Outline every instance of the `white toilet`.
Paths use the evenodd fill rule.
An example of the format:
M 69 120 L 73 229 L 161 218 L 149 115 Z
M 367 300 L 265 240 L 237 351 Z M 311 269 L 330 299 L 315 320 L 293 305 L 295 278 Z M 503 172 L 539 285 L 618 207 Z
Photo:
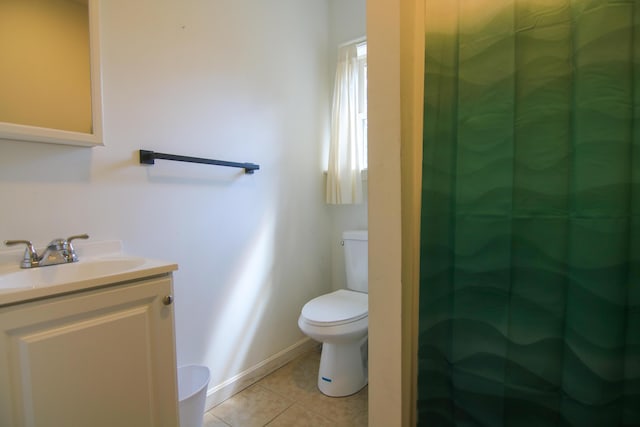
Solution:
M 318 388 L 326 395 L 336 397 L 351 395 L 363 388 L 368 382 L 367 368 L 368 362 L 367 344 L 368 330 L 368 232 L 364 230 L 343 232 L 345 263 L 348 289 L 343 289 L 317 297 L 305 304 L 298 321 L 300 330 L 313 339 L 323 343 L 318 378 Z

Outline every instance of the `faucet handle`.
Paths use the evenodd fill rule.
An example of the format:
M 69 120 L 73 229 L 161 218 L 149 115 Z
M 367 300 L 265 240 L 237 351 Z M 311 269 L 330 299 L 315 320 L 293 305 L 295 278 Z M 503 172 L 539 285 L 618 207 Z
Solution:
M 68 246 L 69 255 L 71 258 L 71 262 L 75 262 L 79 259 L 78 258 L 77 254 L 72 244 L 71 245 L 72 240 L 79 239 L 88 239 L 90 235 L 86 234 L 82 234 L 78 235 L 75 235 L 71 236 L 66 239 Z
M 71 236 L 66 239 L 68 243 L 71 243 L 72 240 L 79 239 L 88 239 L 90 236 L 87 234 L 81 234 L 79 235 L 75 235 Z
M 35 249 L 31 241 L 25 240 L 7 240 L 3 243 L 8 246 L 11 246 L 19 244 L 24 244 L 27 246 L 24 255 L 23 260 L 21 263 L 21 268 L 28 268 L 35 267 L 39 265 L 39 258 Z

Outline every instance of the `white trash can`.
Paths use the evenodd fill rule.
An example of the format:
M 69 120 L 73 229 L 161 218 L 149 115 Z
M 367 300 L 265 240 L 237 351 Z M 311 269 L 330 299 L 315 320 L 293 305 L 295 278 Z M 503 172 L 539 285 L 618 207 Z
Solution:
M 197 365 L 188 365 L 186 366 L 178 367 L 178 386 L 179 408 L 180 427 L 202 427 L 206 397 L 206 393 L 210 375 L 208 367 Z

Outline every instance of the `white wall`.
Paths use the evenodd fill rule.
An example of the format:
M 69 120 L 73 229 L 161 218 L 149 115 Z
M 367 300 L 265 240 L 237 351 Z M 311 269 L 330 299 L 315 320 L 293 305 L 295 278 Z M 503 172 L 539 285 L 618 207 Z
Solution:
M 338 46 L 346 42 L 366 36 L 366 0 L 329 0 L 330 27 L 329 42 L 329 71 L 331 90 L 332 94 L 334 80 Z M 363 183 L 364 199 L 363 203 L 358 205 L 332 205 L 328 206 L 330 214 L 331 232 L 330 239 L 331 251 L 332 279 L 333 289 L 345 288 L 346 282 L 343 249 L 340 244 L 343 230 L 367 229 L 368 183 L 365 179 Z M 325 169 L 327 161 L 325 160 Z
M 104 146 L 91 149 L 32 143 L 0 141 L 0 239 L 29 239 L 42 244 L 55 237 L 87 232 L 93 240 L 122 239 L 128 253 L 171 260 L 180 264 L 175 279 L 178 364 L 204 363 L 212 369 L 212 387 L 304 338 L 297 326 L 298 311 L 306 301 L 332 288 L 325 275 L 330 268 L 330 213 L 323 200 L 322 147 L 331 93 L 328 70 L 328 2 L 313 0 L 272 0 L 264 3 L 251 0 L 136 0 L 103 0 L 101 22 L 104 105 Z M 247 176 L 237 169 L 160 161 L 154 166 L 139 166 L 136 151 L 140 149 L 260 164 L 260 171 Z
M 330 50 L 330 69 L 332 79 L 335 72 L 335 67 L 337 56 L 337 46 L 346 42 L 366 36 L 366 0 L 329 0 L 330 28 L 329 38 Z

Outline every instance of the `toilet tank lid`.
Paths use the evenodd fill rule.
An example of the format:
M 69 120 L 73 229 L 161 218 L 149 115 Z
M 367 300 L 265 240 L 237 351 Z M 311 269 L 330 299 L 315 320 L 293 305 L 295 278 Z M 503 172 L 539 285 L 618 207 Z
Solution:
M 364 241 L 368 240 L 368 230 L 349 230 L 343 232 L 343 239 L 348 240 L 364 240 Z
M 347 290 L 339 290 L 334 292 L 317 297 L 306 303 L 302 310 L 302 316 L 309 321 L 320 324 L 350 321 L 355 321 L 367 316 L 368 312 L 368 294 Z

